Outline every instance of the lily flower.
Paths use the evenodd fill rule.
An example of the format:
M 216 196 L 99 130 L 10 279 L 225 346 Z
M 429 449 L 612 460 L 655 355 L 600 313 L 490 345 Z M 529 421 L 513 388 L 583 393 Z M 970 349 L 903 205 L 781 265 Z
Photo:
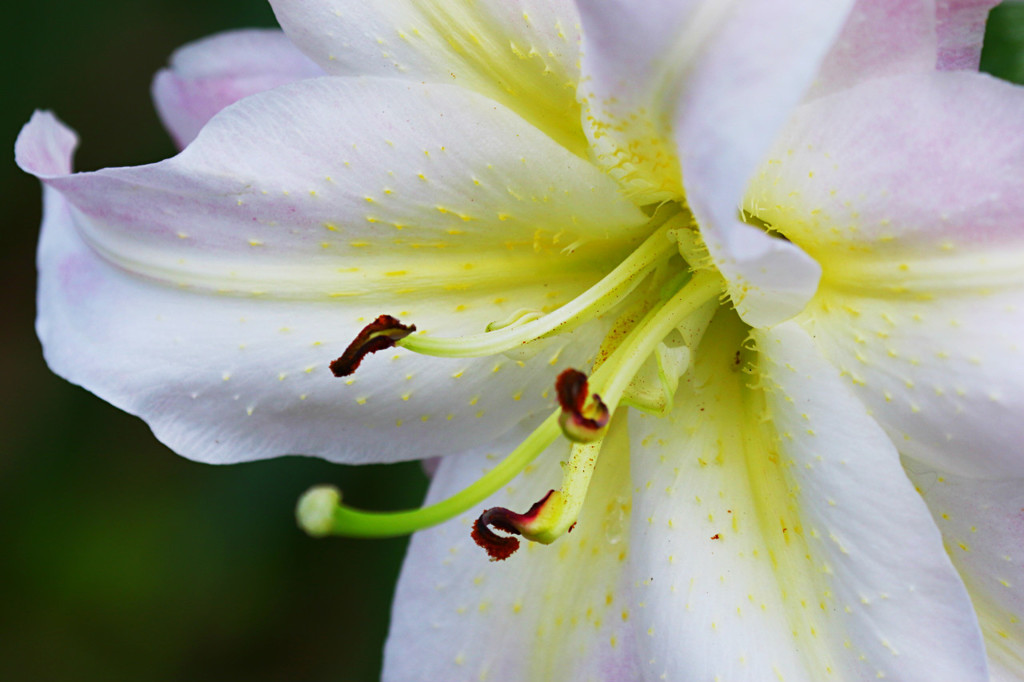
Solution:
M 37 328 L 52 369 L 149 423 L 160 440 L 187 457 L 219 464 L 300 452 L 350 464 L 442 456 L 424 508 L 395 514 L 351 510 L 333 487 L 315 487 L 299 502 L 299 521 L 310 533 L 382 536 L 415 532 L 397 592 L 384 670 L 385 680 L 623 680 L 1019 679 L 1024 669 L 1020 528 L 1024 387 L 1021 357 L 1024 97 L 1019 89 L 966 70 L 976 66 L 987 2 L 654 2 L 387 2 L 274 0 L 283 33 L 232 33 L 186 48 L 154 86 L 163 118 L 185 150 L 152 166 L 71 173 L 75 135 L 48 112 L 36 114 L 17 140 L 18 163 L 45 183 Z

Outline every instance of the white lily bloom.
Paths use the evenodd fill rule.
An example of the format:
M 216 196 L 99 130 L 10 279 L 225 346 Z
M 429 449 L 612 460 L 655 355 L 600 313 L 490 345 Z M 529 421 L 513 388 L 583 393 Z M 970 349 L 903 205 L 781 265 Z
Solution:
M 153 86 L 161 116 L 184 151 L 156 165 L 72 174 L 73 134 L 49 113 L 36 114 L 17 140 L 18 164 L 44 181 L 46 209 L 39 253 L 39 334 L 52 369 L 148 422 L 159 438 L 184 456 L 222 464 L 298 452 L 354 464 L 442 456 L 424 510 L 380 517 L 343 508 L 335 491 L 319 488 L 301 502 L 300 519 L 311 532 L 380 535 L 439 525 L 414 535 L 399 586 L 385 659 L 385 680 L 953 680 L 1022 679 L 1024 588 L 1020 534 L 1024 383 L 1021 349 L 1024 228 L 1024 93 L 973 70 L 989 2 L 758 0 L 602 1 L 386 2 L 272 0 L 284 32 L 237 32 L 183 48 Z M 489 527 L 535 540 L 505 562 L 490 562 L 473 539 L 505 559 L 511 545 Z

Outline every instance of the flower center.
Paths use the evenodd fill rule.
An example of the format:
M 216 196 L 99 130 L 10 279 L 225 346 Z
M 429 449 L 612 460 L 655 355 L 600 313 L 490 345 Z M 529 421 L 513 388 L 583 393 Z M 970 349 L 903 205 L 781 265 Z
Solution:
M 475 357 L 507 352 L 543 338 L 566 332 L 623 304 L 626 308 L 603 342 L 591 377 L 575 369 L 566 369 L 557 377 L 556 388 L 560 406 L 501 462 L 474 483 L 448 499 L 420 509 L 397 512 L 366 512 L 343 505 L 339 490 L 328 486 L 315 486 L 301 498 L 296 512 L 300 524 L 308 533 L 318 536 L 393 537 L 436 525 L 468 510 L 508 483 L 560 436 L 572 443 L 560 490 L 549 491 L 523 515 L 500 507 L 485 510 L 474 524 L 472 537 L 495 560 L 505 559 L 520 546 L 516 534 L 547 545 L 572 529 L 581 510 L 609 422 L 620 407 L 630 406 L 662 415 L 669 410 L 679 379 L 689 365 L 690 351 L 710 321 L 725 286 L 721 276 L 711 268 L 687 213 L 676 210 L 652 221 L 653 231 L 649 238 L 608 275 L 571 302 L 546 315 L 520 314 L 479 334 L 455 338 L 432 338 L 388 315 L 382 315 L 365 328 L 330 367 L 337 377 L 352 373 L 369 353 L 396 346 L 427 355 L 447 357 Z M 640 282 L 650 283 L 639 291 Z

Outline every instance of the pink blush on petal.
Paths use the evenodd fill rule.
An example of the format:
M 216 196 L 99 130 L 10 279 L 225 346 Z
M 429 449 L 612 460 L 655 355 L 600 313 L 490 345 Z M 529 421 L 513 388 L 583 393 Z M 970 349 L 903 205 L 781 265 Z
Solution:
M 103 278 L 97 271 L 94 257 L 87 254 L 77 253 L 64 258 L 60 263 L 58 267 L 60 286 L 66 297 L 71 305 L 83 304 L 100 290 L 103 283 Z

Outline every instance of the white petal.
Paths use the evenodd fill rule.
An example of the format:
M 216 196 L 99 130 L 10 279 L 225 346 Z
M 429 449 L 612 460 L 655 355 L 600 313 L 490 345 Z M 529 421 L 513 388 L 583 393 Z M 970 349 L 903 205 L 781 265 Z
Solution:
M 636 3 L 625 0 L 578 0 L 583 30 L 583 81 L 579 93 L 584 109 L 584 125 L 597 161 L 624 184 L 641 204 L 680 198 L 682 191 L 679 162 L 673 142 L 672 119 L 681 91 L 688 87 L 687 72 L 698 66 L 703 51 L 716 40 L 734 2 L 704 2 L 700 0 L 664 1 Z
M 1011 289 L 998 284 L 998 292 L 966 285 L 939 291 L 937 300 L 914 300 L 913 296 L 894 296 L 883 288 L 854 290 L 826 287 L 800 320 L 819 343 L 903 452 L 939 468 L 971 476 L 990 478 L 1024 474 L 1024 461 L 1019 446 L 1024 430 L 1019 418 L 1024 405 L 1024 361 L 1021 344 L 1023 283 L 1015 283 Z M 982 272 L 988 262 L 980 257 L 969 272 L 949 271 L 950 282 Z M 1017 264 L 1024 255 L 1018 250 L 1015 254 Z
M 1024 475 L 1024 460 L 1018 447 L 1024 436 L 1024 357 L 1020 340 L 1024 310 L 1024 199 L 1017 182 L 1024 171 L 1024 90 L 977 74 L 941 73 L 876 80 L 801 108 L 750 190 L 747 207 L 819 260 L 825 270 L 818 295 L 801 320 L 903 452 L 941 469 L 977 476 Z
M 612 182 L 495 104 L 450 87 L 432 100 L 425 89 L 396 82 L 377 84 L 321 78 L 254 96 L 221 114 L 183 155 L 154 166 L 66 176 L 73 136 L 51 118 L 38 116 L 18 140 L 19 163 L 65 194 L 74 207 L 51 193 L 40 254 L 41 281 L 39 330 L 54 370 L 150 422 L 160 439 L 190 458 L 224 462 L 298 452 L 347 461 L 395 460 L 446 453 L 491 439 L 536 409 L 548 409 L 553 376 L 565 365 L 585 366 L 598 341 L 556 337 L 531 359 L 450 360 L 414 358 L 401 351 L 367 360 L 350 386 L 330 376 L 325 364 L 339 355 L 360 327 L 385 311 L 443 336 L 477 331 L 519 308 L 558 306 L 608 270 L 604 239 L 563 252 L 575 239 L 604 238 L 645 218 L 616 193 Z M 374 119 L 364 112 L 386 98 L 390 105 Z M 428 105 L 442 98 L 449 108 L 430 110 Z
M 742 317 L 753 325 L 771 324 L 796 314 L 813 294 L 820 273 L 815 263 L 792 244 L 775 242 L 760 232 L 746 227 L 736 218 L 744 187 L 772 138 L 809 85 L 852 2 L 823 3 L 811 1 L 779 3 L 767 0 L 739 0 L 732 2 L 645 3 L 642 9 L 625 3 L 581 2 L 581 16 L 584 27 L 584 106 L 599 161 L 641 200 L 656 201 L 685 194 L 718 267 L 729 281 L 729 290 Z
M 1017 181 L 1024 171 L 1024 89 L 982 74 L 952 73 L 911 74 L 875 80 L 799 107 L 777 140 L 750 185 L 745 206 L 817 259 L 854 260 L 858 255 L 875 260 L 905 255 L 937 258 L 944 253 L 982 250 L 992 246 L 1001 250 L 1024 241 L 1024 197 Z
M 493 563 L 470 539 L 471 524 L 484 508 L 498 505 L 522 512 L 561 482 L 558 461 L 569 454 L 564 440 L 549 448 L 533 466 L 483 506 L 437 528 L 417 533 L 412 540 L 395 599 L 391 629 L 385 652 L 384 682 L 417 682 L 421 680 L 479 680 L 517 682 L 524 680 L 636 680 L 637 676 L 634 615 L 629 609 L 629 587 L 624 577 L 629 548 L 630 487 L 626 435 L 611 429 L 576 529 L 549 546 L 528 543 L 506 561 Z M 428 501 L 443 499 L 471 483 L 496 462 L 496 456 L 482 454 L 444 459 L 433 481 Z M 507 442 L 492 450 L 496 455 L 514 444 Z
M 986 680 L 984 653 L 970 603 L 924 505 L 902 473 L 896 450 L 820 355 L 809 337 L 791 322 L 756 334 L 757 358 L 742 349 L 748 331 L 728 315 L 714 323 L 697 352 L 695 366 L 683 379 L 672 421 L 637 415 L 632 422 L 634 501 L 631 569 L 645 589 L 637 590 L 638 614 L 651 636 L 640 638 L 650 679 L 726 679 L 734 681 L 851 679 Z M 754 361 L 753 377 L 742 368 L 747 359 Z
M 369 75 L 432 83 L 451 83 L 482 93 L 512 109 L 578 154 L 586 154 L 575 90 L 578 79 L 579 25 L 571 0 L 526 0 L 422 2 L 407 0 L 368 2 L 361 0 L 272 0 L 274 12 L 289 38 L 331 75 Z
M 568 153 L 512 113 L 479 95 L 451 86 L 417 86 L 396 81 L 322 78 L 304 81 L 253 96 L 212 120 L 195 143 L 175 158 L 148 166 L 46 178 L 82 212 L 81 229 L 90 242 L 109 259 L 129 270 L 172 283 L 234 293 L 323 298 L 400 291 L 407 295 L 423 284 L 475 284 L 492 277 L 490 285 L 512 286 L 523 278 L 509 266 L 517 261 L 554 285 L 571 268 L 602 274 L 639 235 L 647 217 L 620 195 L 614 182 L 594 167 Z
M 343 381 L 332 377 L 327 366 L 372 317 L 367 308 L 320 301 L 296 301 L 205 295 L 156 284 L 109 266 L 77 237 L 66 202 L 55 190 L 47 189 L 47 209 L 39 255 L 41 268 L 37 328 L 49 367 L 69 380 L 82 385 L 113 404 L 146 420 L 160 440 L 182 455 L 206 462 L 229 463 L 293 453 L 314 455 L 351 463 L 391 461 L 451 453 L 494 438 L 524 414 L 553 406 L 548 397 L 557 370 L 548 361 L 586 367 L 590 350 L 598 345 L 602 330 L 583 330 L 547 343 L 535 358 L 522 363 L 508 356 L 465 361 L 418 357 L 399 350 L 366 359 L 355 376 Z M 472 320 L 453 311 L 434 320 L 456 332 Z M 485 306 L 486 302 L 467 295 L 465 300 Z M 402 311 L 416 317 L 418 305 Z
M 932 470 L 918 462 L 906 460 L 907 471 L 929 507 L 943 536 L 947 551 L 964 580 L 978 614 L 985 638 L 994 680 L 1024 680 L 1024 544 L 1021 540 L 1024 529 L 1024 480 L 979 481 Z
M 815 97 L 846 88 L 868 79 L 910 72 L 926 72 L 934 70 L 938 48 L 936 30 L 937 22 L 935 0 L 903 0 L 897 3 L 890 0 L 857 0 L 840 33 L 823 63 L 808 97 Z
M 324 75 L 323 71 L 291 44 L 281 31 L 249 29 L 222 33 L 188 44 L 175 51 L 171 58 L 170 67 L 157 73 L 152 86 L 152 93 L 158 114 L 180 148 L 190 143 L 209 119 L 223 108 L 246 96 L 297 80 Z
M 712 256 L 729 283 L 729 290 L 740 316 L 753 327 L 773 324 L 796 314 L 813 295 L 820 271 L 816 264 L 792 243 L 774 243 L 762 232 L 741 226 L 736 212 L 747 183 L 775 135 L 805 92 L 852 3 L 795 2 L 782 4 L 763 0 L 753 0 L 743 5 L 742 22 L 731 21 L 689 81 L 679 108 L 675 111 L 676 131 L 687 197 Z M 751 33 L 751 25 L 760 27 Z

